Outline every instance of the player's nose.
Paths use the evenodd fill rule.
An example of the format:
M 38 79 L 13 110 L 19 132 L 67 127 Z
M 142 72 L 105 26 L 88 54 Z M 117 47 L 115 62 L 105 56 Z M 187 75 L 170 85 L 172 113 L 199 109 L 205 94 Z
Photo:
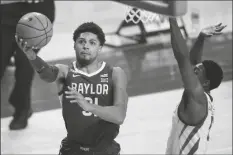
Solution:
M 88 49 L 89 47 L 88 43 L 85 43 L 83 46 L 84 49 Z

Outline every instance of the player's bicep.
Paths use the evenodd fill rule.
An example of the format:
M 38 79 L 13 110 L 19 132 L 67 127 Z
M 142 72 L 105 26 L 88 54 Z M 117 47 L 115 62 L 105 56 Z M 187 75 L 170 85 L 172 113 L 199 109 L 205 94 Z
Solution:
M 119 106 L 122 110 L 122 111 L 125 115 L 127 108 L 128 99 L 127 88 L 127 78 L 125 73 L 121 68 L 117 67 L 113 68 L 113 98 L 113 102 L 114 106 Z

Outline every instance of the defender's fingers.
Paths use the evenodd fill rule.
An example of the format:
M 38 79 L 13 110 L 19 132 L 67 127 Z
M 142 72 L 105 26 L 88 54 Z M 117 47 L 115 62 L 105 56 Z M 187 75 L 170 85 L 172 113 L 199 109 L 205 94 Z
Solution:
M 65 94 L 74 94 L 74 91 L 70 90 L 72 91 L 65 91 Z
M 23 39 L 19 38 L 19 42 L 22 44 L 23 43 Z
M 17 44 L 20 46 L 20 43 L 19 38 L 16 34 L 15 37 L 15 39 Z
M 218 23 L 220 24 L 215 25 L 215 27 L 218 27 L 222 25 L 222 23 Z
M 27 42 L 22 42 L 23 48 L 26 49 L 27 49 Z
M 73 95 L 66 95 L 66 98 L 77 98 Z
M 23 49 L 22 40 L 21 38 L 20 40 L 20 36 L 19 38 L 16 34 L 15 37 L 16 42 L 19 47 L 19 48 Z
M 222 34 L 222 32 L 215 32 L 214 35 L 218 35 Z
M 75 100 L 71 100 L 70 103 L 79 103 Z
M 218 28 L 216 28 L 216 31 L 222 31 L 226 26 L 227 25 L 223 26 L 222 26 Z
M 70 91 L 74 91 L 75 89 L 69 86 L 67 87 Z
M 223 29 L 228 26 L 226 25 L 222 26 L 219 28 Z
M 17 34 L 15 34 L 15 39 L 17 43 L 19 40 L 19 38 Z

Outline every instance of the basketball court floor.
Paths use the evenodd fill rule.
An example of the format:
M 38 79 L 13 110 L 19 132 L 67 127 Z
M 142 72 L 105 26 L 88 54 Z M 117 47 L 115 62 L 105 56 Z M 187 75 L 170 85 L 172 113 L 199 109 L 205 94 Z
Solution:
M 129 99 L 127 116 L 125 122 L 120 128 L 120 132 L 116 140 L 121 144 L 122 150 L 121 154 L 164 154 L 167 140 L 171 126 L 173 110 L 179 102 L 182 93 L 180 75 L 169 44 L 169 38 L 160 35 L 156 40 L 151 41 L 152 45 L 161 41 L 162 49 L 151 49 L 149 44 L 126 51 L 117 49 L 116 51 L 107 50 L 101 53 L 100 57 L 109 63 L 123 68 L 128 76 L 130 81 L 128 87 Z M 65 137 L 66 132 L 62 116 L 60 104 L 57 95 L 55 84 L 48 84 L 40 80 L 36 74 L 32 88 L 32 107 L 34 112 L 32 116 L 29 120 L 29 125 L 25 130 L 15 131 L 10 131 L 8 127 L 13 110 L 8 101 L 9 94 L 13 86 L 14 80 L 14 68 L 9 67 L 6 72 L 4 78 L 1 83 L 1 154 L 57 154 L 59 149 L 61 140 Z M 211 38 L 205 45 L 204 54 L 204 59 L 210 59 L 215 60 L 220 63 L 224 71 L 224 80 L 221 86 L 212 92 L 215 103 L 215 123 L 212 129 L 212 137 L 207 154 L 232 154 L 232 32 Z M 71 21 L 67 19 L 69 7 L 64 7 L 63 13 L 58 11 L 58 17 L 61 16 L 57 21 L 57 26 L 51 42 L 39 55 L 52 64 L 57 63 L 69 64 L 74 59 L 74 55 L 72 42 L 71 25 L 75 26 L 78 23 L 66 23 Z M 94 17 L 90 17 L 90 19 L 98 19 L 104 23 L 112 23 L 105 27 L 103 28 L 111 27 L 115 27 L 122 21 L 114 19 L 112 15 L 109 20 L 103 20 L 98 14 Z M 107 36 L 107 40 L 119 44 L 126 41 Z M 189 46 L 193 43 L 193 39 L 188 39 Z M 63 23 L 69 27 L 61 29 Z M 112 14 L 116 14 L 117 6 Z M 61 6 L 68 4 L 61 2 Z M 80 17 L 80 22 L 85 20 Z M 81 5 L 76 7 L 82 9 Z M 93 8 L 89 4 L 89 9 Z M 89 10 L 85 8 L 83 12 Z M 101 11 L 102 5 L 99 5 Z M 99 9 L 94 7 L 93 9 Z M 67 12 L 64 12 L 66 8 Z

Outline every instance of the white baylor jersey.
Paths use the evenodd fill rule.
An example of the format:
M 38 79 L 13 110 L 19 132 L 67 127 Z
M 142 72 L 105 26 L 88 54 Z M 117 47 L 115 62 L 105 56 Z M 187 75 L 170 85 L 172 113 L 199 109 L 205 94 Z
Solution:
M 210 95 L 206 94 L 208 101 L 208 113 L 206 118 L 202 124 L 195 126 L 190 126 L 185 124 L 179 119 L 178 114 L 178 105 L 173 115 L 172 122 L 172 127 L 169 138 L 168 139 L 166 153 L 167 154 L 171 155 L 172 154 L 184 155 L 205 154 L 207 150 L 207 146 L 209 139 L 210 130 L 212 126 L 214 118 L 214 107 L 212 101 L 212 99 Z

